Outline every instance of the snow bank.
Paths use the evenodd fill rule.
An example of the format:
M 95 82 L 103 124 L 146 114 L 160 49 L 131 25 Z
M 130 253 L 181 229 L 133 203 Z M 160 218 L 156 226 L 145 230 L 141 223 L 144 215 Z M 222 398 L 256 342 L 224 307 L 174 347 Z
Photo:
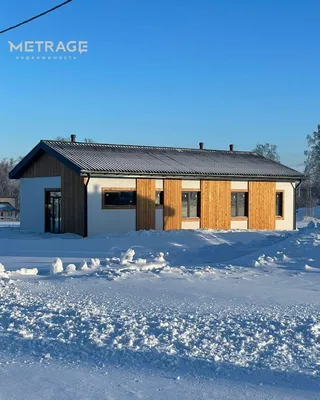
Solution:
M 0 279 L 8 279 L 9 277 L 8 273 L 6 273 L 4 265 L 0 263 Z
M 11 274 L 15 274 L 24 275 L 34 276 L 38 274 L 38 269 L 36 268 L 22 268 L 15 271 L 9 273 Z
M 87 271 L 91 269 L 89 268 L 87 263 L 84 259 L 80 265 L 80 271 Z
M 90 268 L 95 269 L 93 268 L 98 268 L 100 265 L 100 259 L 96 258 L 93 258 L 91 259 Z
M 156 262 L 162 263 L 166 261 L 164 258 L 164 254 L 163 252 L 159 252 L 156 258 L 155 259 Z
M 121 258 L 120 261 L 121 265 L 126 265 L 132 262 L 133 260 L 134 254 L 135 256 L 135 251 L 133 249 L 129 248 L 125 253 L 121 254 Z
M 320 272 L 320 267 L 312 267 L 306 264 L 305 267 L 305 271 L 310 272 Z
M 50 273 L 51 275 L 55 275 L 63 272 L 63 263 L 61 259 L 60 258 L 56 258 L 54 262 L 53 262 L 51 266 Z
M 225 303 L 222 308 L 215 306 L 215 300 L 210 305 L 206 312 L 198 312 L 202 309 L 189 310 L 183 301 L 178 308 L 174 301 L 168 305 L 153 303 L 143 298 L 132 303 L 131 296 L 127 299 L 112 295 L 106 299 L 102 296 L 92 296 L 95 289 L 87 289 L 86 295 L 79 294 L 76 286 L 72 292 L 70 286 L 63 288 L 56 282 L 56 290 L 24 292 L 14 285 L 2 286 L 0 292 L 0 326 L 6 327 L 6 334 L 1 339 L 0 350 L 10 347 L 10 352 L 20 353 L 28 340 L 28 350 L 35 357 L 43 358 L 43 354 L 50 354 L 50 358 L 62 358 L 66 362 L 103 363 L 107 360 L 135 361 L 161 366 L 186 364 L 197 372 L 204 364 L 207 372 L 219 369 L 241 368 L 249 371 L 266 370 L 319 377 L 318 365 L 320 354 L 318 343 L 320 335 L 320 317 L 319 308 L 299 305 L 289 308 L 270 305 L 259 307 L 245 303 L 238 305 Z M 20 336 L 24 341 L 16 340 Z
M 74 264 L 71 264 L 67 265 L 65 272 L 68 274 L 72 274 L 76 272 L 76 266 Z
M 39 265 L 49 265 L 51 255 L 64 254 L 63 262 L 59 257 L 52 263 L 51 272 L 60 278 L 44 279 L 34 278 L 24 283 L 22 276 L 0 269 L 1 273 L 20 280 L 0 279 L 0 349 L 4 365 L 6 352 L 10 361 L 32 359 L 31 368 L 39 361 L 48 365 L 57 361 L 65 368 L 70 364 L 85 366 L 94 373 L 96 367 L 131 363 L 136 371 L 140 365 L 152 373 L 152 366 L 156 365 L 166 372 L 169 367 L 176 370 L 176 386 L 184 383 L 182 371 L 208 374 L 213 381 L 219 370 L 234 383 L 236 379 L 248 385 L 249 379 L 257 379 L 259 372 L 272 382 L 277 372 L 285 389 L 299 377 L 319 378 L 320 340 L 319 282 L 320 256 L 320 233 L 316 229 L 292 234 L 268 232 L 219 232 L 205 231 L 114 235 L 107 241 L 103 239 L 66 240 L 53 238 L 30 240 L 12 241 L 11 251 L 19 250 L 11 259 L 6 255 L 8 238 L 2 241 L 0 234 L 0 258 L 8 269 Z M 20 245 L 27 251 L 28 257 L 20 257 Z M 71 279 L 75 273 L 85 279 Z M 122 282 L 111 282 L 121 278 Z
M 7 279 L 11 277 L 14 277 L 14 275 L 23 275 L 34 276 L 38 274 L 38 269 L 36 268 L 24 268 L 18 269 L 14 271 L 10 271 L 6 272 L 5 269 L 5 268 L 0 262 L 0 279 Z

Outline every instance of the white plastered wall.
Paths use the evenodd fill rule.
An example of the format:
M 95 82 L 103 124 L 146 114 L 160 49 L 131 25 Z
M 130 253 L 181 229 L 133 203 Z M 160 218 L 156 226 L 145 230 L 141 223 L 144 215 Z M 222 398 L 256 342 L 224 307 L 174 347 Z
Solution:
M 295 184 L 288 182 L 276 182 L 276 191 L 283 191 L 283 213 L 284 211 L 283 219 L 276 219 L 276 225 L 275 223 L 276 230 L 293 230 L 294 228 L 293 223 L 294 225 L 294 190 Z
M 184 219 L 182 222 L 182 229 L 199 229 L 200 227 L 200 218 L 199 221 L 194 220 L 192 221 L 187 221 L 187 219 Z
M 45 231 L 45 189 L 61 189 L 61 177 L 46 177 L 44 178 L 20 178 L 20 229 L 28 231 L 42 233 Z
M 136 189 L 136 179 L 100 178 L 90 178 L 87 190 L 88 190 L 88 235 L 90 236 L 107 232 L 127 232 L 136 230 L 136 209 L 102 209 L 102 188 L 129 188 Z
M 136 179 L 102 178 L 91 178 L 88 187 L 88 234 L 91 235 L 106 232 L 124 232 L 136 230 L 136 211 L 132 209 L 126 210 L 108 210 L 102 209 L 102 187 L 125 188 L 136 188 Z M 276 219 L 276 230 L 289 230 L 293 229 L 293 208 L 294 190 L 291 183 L 276 182 L 276 190 L 284 190 L 284 220 Z M 182 190 L 200 190 L 200 180 L 182 180 Z M 156 211 L 155 222 L 156 230 L 163 230 L 163 209 L 159 208 Z M 248 181 L 231 181 L 231 190 L 248 190 Z M 248 229 L 248 222 L 245 220 L 231 220 L 231 229 Z M 190 221 L 184 220 L 182 223 L 182 229 L 196 229 L 200 228 L 200 221 Z M 163 190 L 163 179 L 156 179 L 156 190 Z M 47 178 L 38 178 L 42 180 Z
M 156 208 L 155 213 L 155 229 L 158 230 L 163 230 L 163 208 Z
M 248 229 L 248 221 L 246 220 L 231 220 L 231 229 L 237 230 Z
M 163 180 L 161 179 L 157 179 L 156 182 L 156 190 L 160 191 L 163 190 Z
M 231 181 L 231 190 L 248 190 L 248 182 L 246 181 Z
M 199 190 L 200 192 L 200 180 L 182 180 L 182 190 L 186 190 L 190 189 L 191 190 Z

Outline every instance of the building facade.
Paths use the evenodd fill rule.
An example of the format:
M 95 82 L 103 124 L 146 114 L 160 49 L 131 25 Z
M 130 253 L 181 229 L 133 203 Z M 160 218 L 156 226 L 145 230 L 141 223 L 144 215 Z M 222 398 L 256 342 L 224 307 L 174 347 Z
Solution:
M 176 229 L 245 229 L 290 230 L 295 229 L 295 189 L 303 177 L 301 173 L 250 152 L 223 151 L 135 146 L 108 145 L 71 142 L 41 141 L 10 173 L 11 179 L 20 179 L 20 211 L 21 229 L 36 232 L 74 233 L 85 237 L 106 232 L 124 232 L 145 229 L 167 230 Z
M 19 213 L 17 207 L 17 199 L 14 197 L 0 197 L 0 220 L 17 220 L 19 216 Z

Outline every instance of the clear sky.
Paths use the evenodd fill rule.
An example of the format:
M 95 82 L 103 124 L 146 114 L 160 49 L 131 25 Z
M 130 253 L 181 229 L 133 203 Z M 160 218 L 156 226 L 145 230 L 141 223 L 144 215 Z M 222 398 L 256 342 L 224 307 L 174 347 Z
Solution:
M 90 136 L 97 142 L 197 147 L 199 141 L 204 141 L 207 148 L 226 149 L 233 142 L 236 149 L 250 150 L 259 142 L 269 142 L 277 144 L 283 162 L 298 169 L 303 160 L 307 134 L 311 133 L 320 121 L 319 109 L 320 79 L 320 39 L 319 26 L 320 4 L 319 0 L 120 0 L 74 0 L 70 4 L 51 14 L 0 36 L 0 157 L 25 155 L 39 140 L 76 133 L 79 140 Z M 75 60 L 16 60 L 16 54 L 9 52 L 8 40 L 17 43 L 26 40 L 48 40 L 57 41 L 81 40 L 88 41 L 88 51 Z M 62 0 L 9 0 L 0 3 L 0 30 L 62 2 Z

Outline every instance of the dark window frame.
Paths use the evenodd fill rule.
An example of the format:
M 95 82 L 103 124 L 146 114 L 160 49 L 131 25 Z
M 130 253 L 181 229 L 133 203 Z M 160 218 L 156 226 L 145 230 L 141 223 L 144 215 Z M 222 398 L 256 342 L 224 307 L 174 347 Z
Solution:
M 136 209 L 136 205 L 137 199 L 136 201 L 137 196 L 136 192 L 136 188 L 102 188 L 102 209 Z M 110 205 L 112 204 L 105 204 L 105 193 L 107 193 L 108 192 L 133 192 L 134 194 L 134 204 L 128 205 L 127 203 L 126 205 L 118 204 Z
M 240 189 L 238 190 L 231 190 L 231 219 L 240 220 L 248 220 L 249 208 L 249 201 L 248 190 L 244 189 Z M 239 214 L 238 210 L 239 206 L 239 201 L 237 197 L 236 201 L 236 216 L 232 215 L 232 200 L 234 195 L 236 195 L 237 196 L 241 194 L 245 194 L 245 200 L 244 215 L 237 215 Z
M 63 202 L 62 192 L 61 188 L 45 188 L 44 193 L 45 194 L 44 199 L 45 208 L 44 209 L 44 231 L 47 232 L 58 234 L 62 233 L 62 200 Z M 49 207 L 52 206 L 52 199 L 59 199 L 60 204 L 57 210 L 51 212 Z M 56 216 L 55 211 L 58 211 L 58 217 L 52 220 L 51 216 Z M 58 224 L 54 223 L 58 219 Z
M 183 208 L 181 209 L 181 214 L 182 220 L 186 220 L 188 221 L 195 220 L 199 220 L 200 218 L 201 204 L 200 206 L 201 196 L 201 191 L 197 189 L 193 190 L 187 189 L 181 191 L 181 206 L 182 208 L 183 199 L 183 195 L 187 193 L 188 194 L 187 207 L 187 216 L 185 216 L 182 214 L 183 212 Z M 196 193 L 197 195 L 197 207 L 196 212 L 197 216 L 190 216 L 191 212 L 190 211 L 190 195 Z
M 156 190 L 156 194 L 155 205 L 156 208 L 163 208 L 164 204 L 164 191 L 162 190 Z M 157 203 L 157 196 L 159 192 L 160 194 L 160 201 L 161 202 Z
M 276 190 L 275 208 L 276 219 L 281 220 L 285 219 L 284 218 L 285 208 L 284 197 L 285 199 L 284 190 Z M 278 207 L 277 201 L 278 197 L 278 194 L 281 194 L 281 215 L 277 215 Z

